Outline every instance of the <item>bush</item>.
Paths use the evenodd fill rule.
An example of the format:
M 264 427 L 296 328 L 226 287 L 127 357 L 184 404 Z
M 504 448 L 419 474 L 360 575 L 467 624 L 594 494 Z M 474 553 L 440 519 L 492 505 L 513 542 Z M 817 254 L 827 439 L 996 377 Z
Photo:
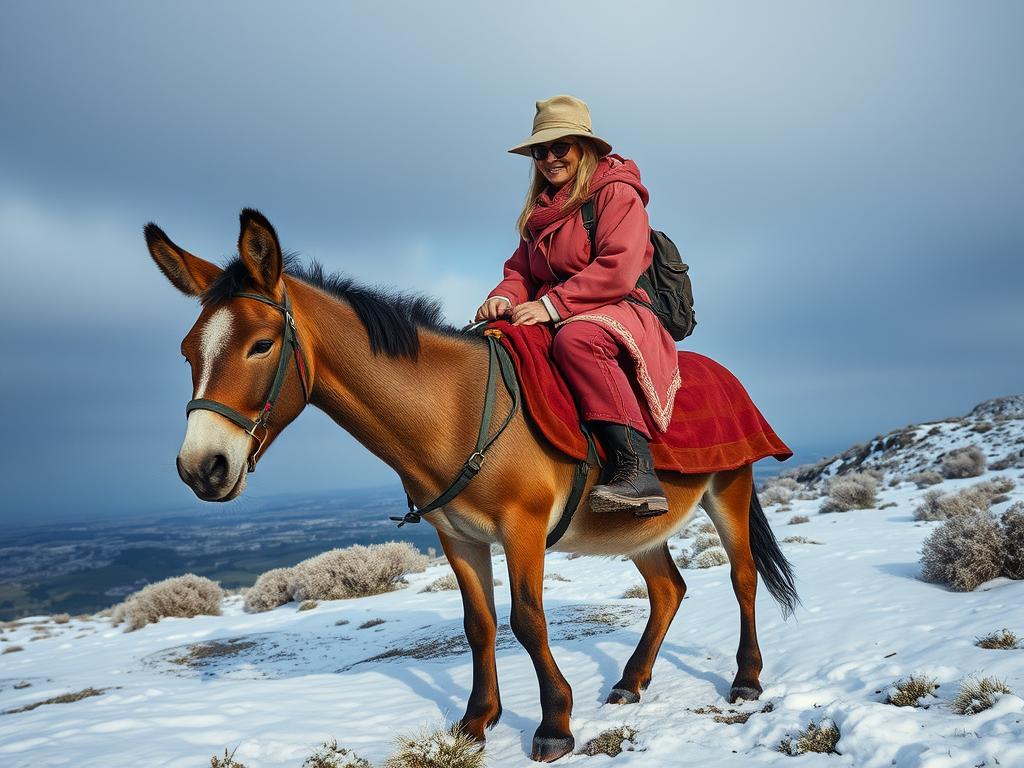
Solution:
M 910 677 L 896 681 L 887 691 L 885 703 L 901 707 L 916 707 L 927 708 L 931 704 L 926 700 L 934 698 L 934 693 L 940 687 L 936 679 L 923 675 L 911 675 Z
M 625 590 L 622 596 L 623 599 L 629 599 L 634 598 L 641 599 L 645 599 L 649 598 L 648 588 L 644 585 L 633 585 Z
M 1005 545 L 998 521 L 988 512 L 977 511 L 950 518 L 924 541 L 921 560 L 923 577 L 925 581 L 948 584 L 954 591 L 970 591 L 982 583 L 1000 575 L 1005 557 Z
M 54 623 L 59 624 L 65 624 L 69 623 L 71 616 L 67 613 L 60 613 L 62 614 L 57 614 L 51 617 Z
M 1005 557 L 1003 565 L 1003 574 L 1012 579 L 1024 579 L 1024 502 L 1016 502 L 1007 509 L 1003 514 L 1001 522 L 1001 529 L 1004 540 L 1004 549 Z
M 988 496 L 972 488 L 966 488 L 954 494 L 944 494 L 938 491 L 928 491 L 924 496 L 921 504 L 914 510 L 914 519 L 920 521 L 929 521 L 946 520 L 953 517 L 975 514 L 981 512 L 987 512 L 990 505 L 990 500 Z
M 366 621 L 359 625 L 358 629 L 363 629 L 375 627 L 385 623 L 385 620 L 381 618 L 375 618 Z
M 976 714 L 991 708 L 999 697 L 1004 694 L 1013 694 L 1012 690 L 1002 681 L 992 677 L 983 679 L 967 678 L 962 683 L 960 689 L 951 704 L 951 709 L 954 713 L 962 715 Z
M 788 524 L 793 525 L 800 524 L 809 523 L 809 517 L 804 515 L 795 515 L 790 519 Z
M 981 449 L 974 445 L 951 450 L 941 461 L 940 472 L 945 478 L 952 479 L 974 477 L 981 475 L 986 469 L 986 458 Z
M 692 562 L 695 567 L 700 568 L 708 568 L 728 564 L 729 560 L 725 549 L 719 546 L 715 546 L 702 551 L 693 558 Z
M 127 631 L 134 631 L 148 624 L 158 622 L 161 618 L 172 617 L 190 618 L 200 615 L 220 615 L 220 603 L 225 593 L 217 582 L 190 573 L 170 578 L 148 585 L 132 595 L 114 609 L 112 620 L 114 626 L 127 622 Z
M 923 472 L 917 473 L 908 477 L 909 481 L 914 483 L 920 489 L 943 482 L 943 476 L 934 470 L 928 470 Z
M 290 581 L 293 576 L 294 568 L 277 568 L 266 572 L 259 576 L 253 586 L 245 593 L 244 604 L 244 610 L 251 613 L 264 612 L 285 604 L 291 601 L 292 597 L 288 587 Z
M 791 756 L 797 756 L 809 752 L 832 754 L 837 754 L 836 747 L 841 736 L 837 726 L 830 719 L 824 718 L 817 723 L 810 723 L 805 730 L 799 732 L 793 736 L 785 736 L 778 745 L 777 750 Z
M 455 590 L 459 587 L 455 573 L 451 572 L 436 579 L 425 586 L 420 592 L 435 592 Z
M 982 637 L 976 638 L 976 646 L 985 649 L 999 649 L 1010 650 L 1018 648 L 1018 639 L 1016 634 L 1005 628 L 999 631 L 994 632 Z
M 830 479 L 825 486 L 828 497 L 820 509 L 821 513 L 844 512 L 854 509 L 865 509 L 874 507 L 877 502 L 875 493 L 878 485 L 878 480 L 874 473 L 862 472 L 853 472 Z
M 428 559 L 407 542 L 392 542 L 382 544 L 356 545 L 341 549 L 334 549 L 303 561 L 296 566 L 288 583 L 288 590 L 294 600 L 334 600 L 368 596 L 391 591 L 405 584 L 404 575 L 411 572 L 422 572 L 427 568 Z
M 628 742 L 632 745 L 636 744 L 635 740 L 637 733 L 636 729 L 628 726 L 623 726 L 603 731 L 593 739 L 589 740 L 577 754 L 583 754 L 589 756 L 594 756 L 601 754 L 616 758 L 623 750 L 623 743 Z
M 365 759 L 360 757 L 350 750 L 339 747 L 336 740 L 323 743 L 302 765 L 302 768 L 372 768 L 372 764 Z
M 1012 451 L 1000 459 L 988 466 L 993 470 L 1004 470 L 1014 468 L 1024 467 L 1024 448 L 1016 451 Z
M 720 537 L 715 533 L 701 533 L 696 536 L 692 546 L 695 555 L 713 547 L 721 547 L 722 543 Z
M 397 736 L 396 741 L 396 751 L 386 759 L 383 768 L 484 768 L 485 760 L 483 745 L 479 744 L 463 731 L 457 723 L 448 729 L 438 729 L 434 731 L 423 731 L 413 736 Z
M 305 600 L 298 606 L 298 611 L 306 611 L 314 609 L 318 606 L 318 602 L 315 600 Z

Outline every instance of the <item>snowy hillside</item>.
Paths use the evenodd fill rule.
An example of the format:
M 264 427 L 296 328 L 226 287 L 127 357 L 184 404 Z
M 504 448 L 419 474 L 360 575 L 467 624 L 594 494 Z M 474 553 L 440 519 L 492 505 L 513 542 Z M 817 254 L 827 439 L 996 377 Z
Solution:
M 654 667 L 654 679 L 638 705 L 602 704 L 638 641 L 647 615 L 647 600 L 621 597 L 628 587 L 643 583 L 630 561 L 549 555 L 545 596 L 553 653 L 575 693 L 572 726 L 578 748 L 607 729 L 628 724 L 637 734 L 617 757 L 573 754 L 558 764 L 636 766 L 1024 766 L 1024 649 L 981 649 L 975 639 L 1006 627 L 1024 636 L 1024 582 L 999 577 L 965 594 L 919 580 L 921 544 L 940 522 L 916 522 L 912 513 L 928 491 L 952 492 L 997 477 L 1015 481 L 1012 490 L 992 502 L 996 516 L 1024 497 L 1024 396 L 989 401 L 965 417 L 906 427 L 791 475 L 804 482 L 786 506 L 765 506 L 774 531 L 796 570 L 803 607 L 787 622 L 763 589 L 758 599 L 759 637 L 764 660 L 762 700 L 730 706 L 725 700 L 734 671 L 739 619 L 727 566 L 685 569 L 688 592 Z M 226 749 L 248 768 L 298 768 L 318 745 L 332 738 L 379 767 L 392 750 L 394 737 L 462 716 L 473 673 L 462 631 L 462 605 L 457 591 L 421 592 L 423 587 L 451 570 L 440 562 L 408 577 L 407 588 L 371 597 L 321 602 L 310 611 L 290 603 L 265 613 L 246 614 L 237 595 L 224 602 L 223 615 L 161 621 L 129 634 L 99 617 L 57 623 L 44 617 L 8 624 L 0 637 L 0 767 L 203 766 Z M 498 666 L 504 714 L 486 741 L 487 766 L 529 765 L 530 740 L 541 716 L 533 664 L 508 629 L 509 588 L 496 586 L 499 613 Z M 874 508 L 822 515 L 819 489 L 830 476 L 869 468 L 884 472 Z M 950 451 L 972 444 L 981 447 L 990 466 L 983 474 L 922 487 L 906 477 L 937 468 Z M 835 723 L 841 735 L 834 754 L 786 755 L 776 749 L 783 738 L 825 717 Z M 996 676 L 1013 690 L 976 715 L 956 715 L 949 706 L 963 679 Z M 915 673 L 930 676 L 940 684 L 927 709 L 884 704 L 890 684 Z M 677 554 L 688 551 L 704 518 L 696 517 L 670 545 Z M 496 554 L 494 575 L 506 583 L 503 556 Z

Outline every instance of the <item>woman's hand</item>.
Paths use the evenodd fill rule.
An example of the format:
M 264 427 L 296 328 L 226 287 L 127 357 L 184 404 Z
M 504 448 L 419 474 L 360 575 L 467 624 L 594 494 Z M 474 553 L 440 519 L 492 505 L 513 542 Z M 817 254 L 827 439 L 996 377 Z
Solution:
M 511 317 L 513 325 L 530 325 L 541 323 L 550 322 L 551 318 L 546 308 L 542 302 L 538 301 L 529 301 L 518 305 L 512 310 Z
M 477 311 L 474 322 L 483 320 L 494 321 L 509 315 L 511 311 L 511 305 L 506 299 L 500 298 L 490 298 L 485 301 Z

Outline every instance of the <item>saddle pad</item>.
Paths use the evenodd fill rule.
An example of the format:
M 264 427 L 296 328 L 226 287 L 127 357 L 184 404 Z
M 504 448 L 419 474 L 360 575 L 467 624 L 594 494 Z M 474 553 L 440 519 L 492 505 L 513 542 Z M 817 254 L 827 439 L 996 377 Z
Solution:
M 670 429 L 663 433 L 656 429 L 646 408 L 642 408 L 649 433 L 653 436 L 651 448 L 656 468 L 684 473 L 704 473 L 736 468 L 768 456 L 784 461 L 794 454 L 771 428 L 734 375 L 712 359 L 694 352 L 678 351 L 678 359 L 682 384 L 675 397 Z M 500 343 L 509 351 L 517 372 L 527 412 L 550 443 L 559 450 L 579 461 L 587 457 L 586 439 L 580 428 L 580 417 L 574 399 L 551 354 L 553 334 L 548 325 L 513 326 L 503 320 L 489 324 L 485 333 L 498 336 Z

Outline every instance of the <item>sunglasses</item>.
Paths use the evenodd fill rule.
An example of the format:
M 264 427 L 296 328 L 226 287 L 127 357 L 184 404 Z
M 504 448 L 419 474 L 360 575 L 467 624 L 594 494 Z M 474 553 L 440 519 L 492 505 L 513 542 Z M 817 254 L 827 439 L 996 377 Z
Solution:
M 570 150 L 574 146 L 575 142 L 557 141 L 548 146 L 537 144 L 530 147 L 531 156 L 538 161 L 542 161 L 547 158 L 549 151 L 557 159 L 564 157 Z

